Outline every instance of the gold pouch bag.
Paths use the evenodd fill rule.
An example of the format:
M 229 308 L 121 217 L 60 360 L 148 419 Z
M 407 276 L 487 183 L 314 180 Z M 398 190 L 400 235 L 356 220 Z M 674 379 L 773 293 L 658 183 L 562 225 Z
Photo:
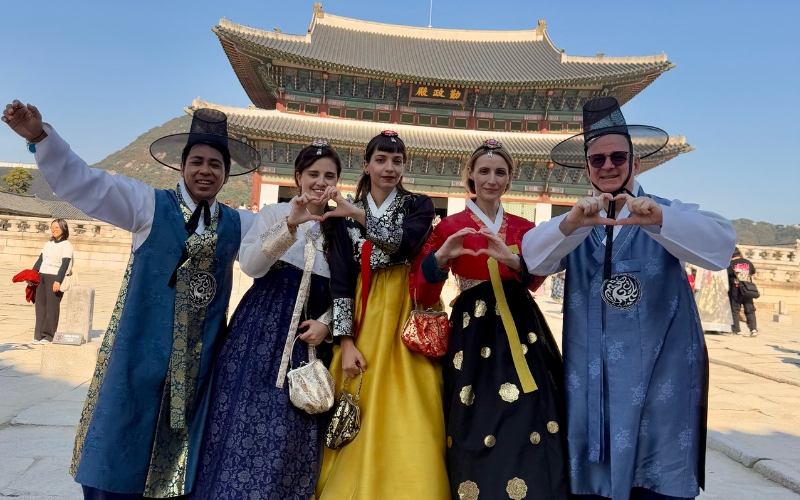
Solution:
M 347 387 L 349 379 L 345 380 L 341 393 L 325 435 L 325 445 L 332 449 L 337 449 L 351 442 L 357 435 L 360 430 L 360 409 L 358 405 L 360 392 L 363 380 L 363 373 L 360 373 L 359 387 L 355 395 L 352 395 L 347 392 Z

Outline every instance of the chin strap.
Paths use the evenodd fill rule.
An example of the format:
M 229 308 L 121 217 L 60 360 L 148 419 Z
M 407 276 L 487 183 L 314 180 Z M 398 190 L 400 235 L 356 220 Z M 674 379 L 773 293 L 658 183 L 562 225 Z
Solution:
M 606 246 L 604 263 L 603 280 L 607 280 L 611 278 L 612 270 L 612 264 L 613 234 L 614 226 L 607 225 L 605 228 L 606 236 Z M 625 187 L 631 179 L 633 172 L 633 146 L 630 137 L 627 137 L 631 153 L 629 157 L 629 167 L 627 176 L 619 188 L 610 193 L 613 197 L 624 193 L 634 197 L 636 196 Z M 615 219 L 616 215 L 616 202 L 612 200 L 609 204 L 607 212 L 607 218 L 611 219 Z M 596 191 L 604 193 L 596 184 L 592 183 Z

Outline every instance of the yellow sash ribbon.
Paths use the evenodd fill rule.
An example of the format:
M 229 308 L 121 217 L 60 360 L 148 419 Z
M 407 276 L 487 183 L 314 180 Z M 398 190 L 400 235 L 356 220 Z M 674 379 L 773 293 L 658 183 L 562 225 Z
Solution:
M 510 311 L 504 291 L 497 261 L 490 257 L 487 262 L 492 286 L 496 299 L 500 313 L 503 325 L 507 335 L 514 365 L 524 393 L 529 393 L 538 389 L 524 355 L 518 333 Z M 517 245 L 509 246 L 509 250 L 516 255 L 519 255 L 519 249 Z

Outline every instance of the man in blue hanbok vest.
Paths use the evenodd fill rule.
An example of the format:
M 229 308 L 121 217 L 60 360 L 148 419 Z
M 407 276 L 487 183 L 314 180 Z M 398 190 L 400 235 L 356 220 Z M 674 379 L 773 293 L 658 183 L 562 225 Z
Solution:
M 697 308 L 681 260 L 714 270 L 725 268 L 735 247 L 735 232 L 731 223 L 719 215 L 699 210 L 698 206 L 648 195 L 634 178 L 640 167 L 640 160 L 661 150 L 670 139 L 662 129 L 626 124 L 616 99 L 607 97 L 589 101 L 584 108 L 584 132 L 558 144 L 551 154 L 552 161 L 565 167 L 584 168 L 597 196 L 581 199 L 568 213 L 537 226 L 525 235 L 521 253 L 533 274 L 548 275 L 566 269 L 564 300 L 563 348 L 567 397 L 568 447 L 571 491 L 575 499 L 694 499 L 704 485 L 708 374 L 708 359 Z
M 86 213 L 132 233 L 132 251 L 115 308 L 101 346 L 96 367 L 77 432 L 71 472 L 83 488 L 85 498 L 94 500 L 180 497 L 191 492 L 210 398 L 210 372 L 224 333 L 232 282 L 232 270 L 241 240 L 252 223 L 253 213 L 239 212 L 216 202 L 216 195 L 230 176 L 252 172 L 260 163 L 260 153 L 240 141 L 228 138 L 226 115 L 213 109 L 195 110 L 189 134 L 168 135 L 152 144 L 150 152 L 157 161 L 182 173 L 175 190 L 161 190 L 132 179 L 90 168 L 49 125 L 43 124 L 37 108 L 16 101 L 5 108 L 2 120 L 25 139 L 53 192 Z

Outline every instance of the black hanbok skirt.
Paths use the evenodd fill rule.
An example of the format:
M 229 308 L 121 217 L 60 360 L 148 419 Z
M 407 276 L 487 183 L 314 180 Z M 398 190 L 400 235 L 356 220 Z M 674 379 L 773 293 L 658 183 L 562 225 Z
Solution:
M 568 498 L 568 481 L 566 465 L 566 422 L 564 417 L 563 376 L 562 359 L 554 339 L 541 312 L 529 293 L 520 282 L 509 280 L 502 283 L 527 363 L 539 389 L 529 393 L 523 392 L 512 358 L 508 338 L 500 316 L 491 282 L 484 282 L 461 293 L 453 306 L 451 336 L 444 364 L 445 410 L 447 426 L 447 463 L 453 499 L 498 499 L 555 500 Z

